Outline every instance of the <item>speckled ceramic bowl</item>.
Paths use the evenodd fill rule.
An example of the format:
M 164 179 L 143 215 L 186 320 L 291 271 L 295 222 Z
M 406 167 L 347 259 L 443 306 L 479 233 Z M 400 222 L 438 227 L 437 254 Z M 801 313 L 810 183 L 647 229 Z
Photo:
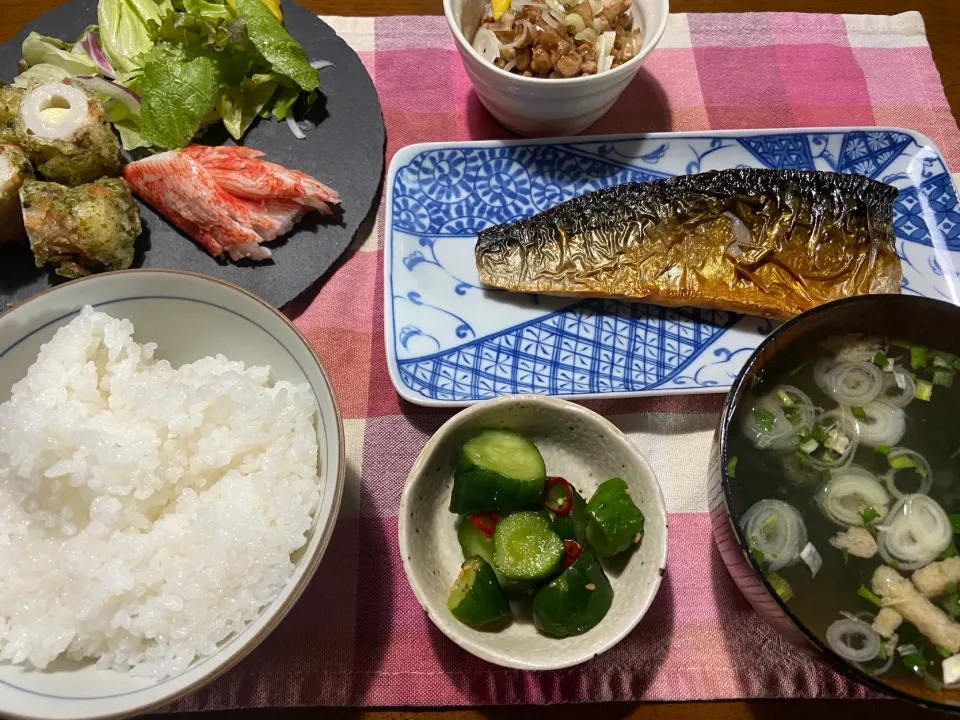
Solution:
M 399 544 L 405 573 L 416 598 L 438 628 L 454 642 L 480 658 L 502 666 L 527 670 L 557 669 L 577 665 L 613 647 L 638 624 L 651 605 L 664 576 L 667 551 L 667 516 L 661 489 L 647 461 L 614 425 L 594 412 L 567 401 L 535 394 L 497 398 L 471 406 L 445 423 L 425 446 L 408 476 L 399 511 Z M 559 639 L 540 634 L 530 618 L 529 603 L 514 606 L 513 620 L 492 630 L 476 630 L 457 621 L 446 608 L 446 601 L 463 559 L 456 535 L 457 517 L 448 510 L 457 453 L 464 439 L 479 428 L 507 428 L 522 433 L 535 442 L 545 459 L 548 474 L 564 476 L 588 499 L 599 484 L 612 477 L 622 477 L 629 485 L 632 497 L 645 515 L 645 536 L 637 551 L 603 562 L 615 593 L 612 607 L 600 624 L 581 636 Z

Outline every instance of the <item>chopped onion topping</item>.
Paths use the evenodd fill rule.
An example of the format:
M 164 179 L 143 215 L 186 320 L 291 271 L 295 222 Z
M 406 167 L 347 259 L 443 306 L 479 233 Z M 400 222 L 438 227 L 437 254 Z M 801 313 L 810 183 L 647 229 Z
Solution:
M 321 60 L 311 61 L 310 65 L 313 69 L 320 70 L 330 67 L 334 67 L 334 63 L 329 61 Z
M 870 625 L 858 619 L 845 618 L 835 622 L 828 627 L 826 634 L 826 639 L 829 646 L 842 657 L 848 661 L 861 663 L 870 661 L 876 658 L 880 651 L 882 640 L 879 635 Z
M 575 35 L 575 38 L 581 33 L 585 31 L 586 27 L 584 20 L 578 13 L 572 13 L 565 16 L 564 21 L 565 23 Z
M 749 508 L 743 516 L 740 523 L 742 530 L 753 548 L 762 554 L 770 572 L 775 572 L 798 561 L 802 550 L 807 544 L 807 530 L 799 512 L 792 506 L 780 500 L 768 499 L 760 501 Z
M 552 28 L 555 29 L 559 28 L 560 23 L 554 18 L 550 12 L 541 14 L 541 19 Z
M 890 498 L 884 486 L 868 471 L 856 465 L 832 471 L 830 482 L 824 487 L 820 502 L 825 514 L 840 526 L 863 526 L 864 522 L 860 512 L 867 508 L 872 508 L 882 517 L 886 515 L 890 504 Z
M 926 495 L 913 494 L 903 496 L 878 527 L 878 548 L 886 563 L 897 561 L 899 570 L 907 571 L 923 567 L 937 558 L 950 544 L 953 539 L 953 531 L 949 517 L 938 503 Z
M 580 32 L 575 35 L 575 39 L 591 44 L 595 44 L 598 36 L 596 31 L 591 27 L 589 27 Z
M 477 30 L 473 43 L 473 47 L 487 62 L 494 63 L 500 56 L 500 46 L 499 41 L 496 36 L 492 31 L 485 28 L 481 28 Z

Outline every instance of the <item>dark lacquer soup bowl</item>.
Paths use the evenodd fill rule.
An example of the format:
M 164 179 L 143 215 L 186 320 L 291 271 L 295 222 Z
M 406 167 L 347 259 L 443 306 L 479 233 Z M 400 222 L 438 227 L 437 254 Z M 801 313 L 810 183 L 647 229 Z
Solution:
M 831 595 L 832 588 L 812 590 L 809 586 L 791 588 L 795 596 L 783 601 L 768 578 L 770 561 L 753 553 L 740 523 L 747 509 L 766 493 L 758 484 L 770 483 L 771 497 L 776 498 L 777 481 L 760 472 L 753 476 L 750 463 L 735 457 L 745 442 L 740 427 L 746 412 L 755 413 L 758 394 L 775 378 L 788 377 L 801 356 L 811 362 L 811 348 L 821 347 L 827 338 L 855 334 L 891 339 L 897 348 L 907 345 L 935 349 L 943 356 L 960 355 L 960 307 L 923 297 L 903 295 L 875 295 L 842 300 L 818 307 L 783 324 L 763 341 L 738 375 L 726 399 L 711 451 L 709 496 L 712 527 L 719 551 L 732 577 L 751 605 L 769 624 L 801 650 L 870 688 L 920 705 L 960 713 L 960 689 L 942 688 L 932 668 L 940 668 L 943 657 L 929 651 L 932 647 L 946 655 L 947 651 L 933 644 L 921 651 L 931 671 L 924 680 L 908 642 L 918 630 L 904 621 L 901 643 L 894 652 L 890 670 L 874 676 L 880 662 L 859 664 L 841 656 L 827 643 L 824 627 L 842 617 L 840 609 L 867 622 L 879 610 L 857 594 L 857 577 L 838 596 L 843 607 L 820 607 L 802 592 Z M 823 560 L 823 572 L 860 572 L 868 589 L 878 567 L 885 564 L 902 573 L 896 561 L 887 562 L 879 555 L 867 560 L 840 553 L 824 535 L 824 523 L 829 524 L 821 492 L 830 484 L 831 472 L 823 475 L 823 486 L 813 485 L 810 499 L 796 501 L 810 528 L 810 538 Z M 960 377 L 953 387 L 935 387 L 932 399 L 920 405 L 920 396 L 898 412 L 908 427 L 903 442 L 912 441 L 925 430 L 909 430 L 912 421 L 936 425 L 936 440 L 950 432 L 954 446 L 960 445 L 960 402 Z M 937 487 L 957 488 L 956 499 L 944 500 L 944 513 L 960 513 L 960 449 L 955 453 L 946 452 L 930 462 Z M 889 462 L 885 444 L 867 448 L 859 444 L 852 465 Z M 903 371 L 919 384 L 933 366 L 922 370 L 910 368 L 910 347 L 898 351 L 891 346 L 891 352 L 907 353 Z M 868 528 L 878 540 L 884 529 L 883 522 L 897 513 L 897 496 L 891 493 L 889 515 Z M 938 399 L 945 421 L 922 419 Z M 797 567 L 811 575 L 812 569 L 798 562 L 792 577 L 799 577 Z M 931 598 L 938 608 L 946 608 L 942 598 Z M 815 385 L 809 393 L 815 404 L 818 397 Z M 893 643 L 885 641 L 885 648 L 895 649 Z M 880 653 L 879 660 L 888 659 L 887 652 Z M 785 384 L 800 386 L 800 381 Z

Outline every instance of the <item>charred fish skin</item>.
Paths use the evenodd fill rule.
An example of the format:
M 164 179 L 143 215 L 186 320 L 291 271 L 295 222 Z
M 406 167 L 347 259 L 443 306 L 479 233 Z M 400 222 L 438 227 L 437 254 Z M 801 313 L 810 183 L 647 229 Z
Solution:
M 474 255 L 482 284 L 519 292 L 592 297 L 617 297 L 670 306 L 693 306 L 781 318 L 788 318 L 830 300 L 859 294 L 900 292 L 902 273 L 893 232 L 893 205 L 898 189 L 860 176 L 812 171 L 738 169 L 709 172 L 643 183 L 631 183 L 590 193 L 528 218 L 480 232 Z

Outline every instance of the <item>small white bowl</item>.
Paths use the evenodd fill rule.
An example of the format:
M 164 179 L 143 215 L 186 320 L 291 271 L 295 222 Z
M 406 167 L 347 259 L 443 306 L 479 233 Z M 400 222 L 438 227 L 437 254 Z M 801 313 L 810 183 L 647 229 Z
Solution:
M 271 365 L 274 378 L 310 384 L 318 404 L 317 430 L 320 453 L 321 498 L 306 545 L 294 557 L 297 567 L 284 589 L 244 631 L 225 642 L 215 655 L 195 661 L 183 674 L 159 682 L 112 671 L 97 670 L 93 662 L 77 663 L 58 661 L 42 671 L 0 662 L 0 715 L 8 717 L 71 720 L 128 716 L 161 706 L 213 680 L 248 654 L 281 620 L 311 580 L 332 534 L 342 493 L 345 466 L 342 422 L 331 384 L 311 347 L 284 316 L 252 295 L 228 283 L 192 273 L 157 270 L 133 270 L 92 276 L 65 284 L 34 297 L 0 315 L 0 402 L 8 399 L 12 385 L 24 376 L 43 345 L 87 304 L 114 316 L 127 318 L 135 325 L 135 340 L 158 343 L 157 356 L 177 365 L 218 353 L 249 364 Z
M 451 640 L 478 657 L 501 666 L 526 670 L 551 670 L 580 664 L 616 645 L 638 624 L 652 603 L 665 573 L 667 553 L 667 517 L 661 489 L 647 461 L 616 427 L 598 414 L 565 400 L 540 395 L 514 395 L 476 403 L 447 421 L 427 443 L 409 474 L 401 500 L 398 523 L 400 552 L 406 577 L 418 601 L 435 625 Z M 445 604 L 463 559 L 456 535 L 457 516 L 448 510 L 458 449 L 467 435 L 478 429 L 492 427 L 516 430 L 534 441 L 544 457 L 548 474 L 565 476 L 588 500 L 601 481 L 622 476 L 645 517 L 645 535 L 637 550 L 603 562 L 614 590 L 613 605 L 604 619 L 593 629 L 580 636 L 557 639 L 538 632 L 529 616 L 529 601 L 513 602 L 514 618 L 505 628 L 487 631 L 474 629 L 453 618 Z
M 567 79 L 528 78 L 505 71 L 484 60 L 472 46 L 473 36 L 480 21 L 480 16 L 488 0 L 443 0 L 444 13 L 453 34 L 467 74 L 481 102 L 501 124 L 520 135 L 534 137 L 575 135 L 586 129 L 608 111 L 637 74 L 642 63 L 659 42 L 665 30 L 669 13 L 669 0 L 633 0 L 634 26 L 642 29 L 642 45 L 636 56 L 622 65 L 603 73 Z

